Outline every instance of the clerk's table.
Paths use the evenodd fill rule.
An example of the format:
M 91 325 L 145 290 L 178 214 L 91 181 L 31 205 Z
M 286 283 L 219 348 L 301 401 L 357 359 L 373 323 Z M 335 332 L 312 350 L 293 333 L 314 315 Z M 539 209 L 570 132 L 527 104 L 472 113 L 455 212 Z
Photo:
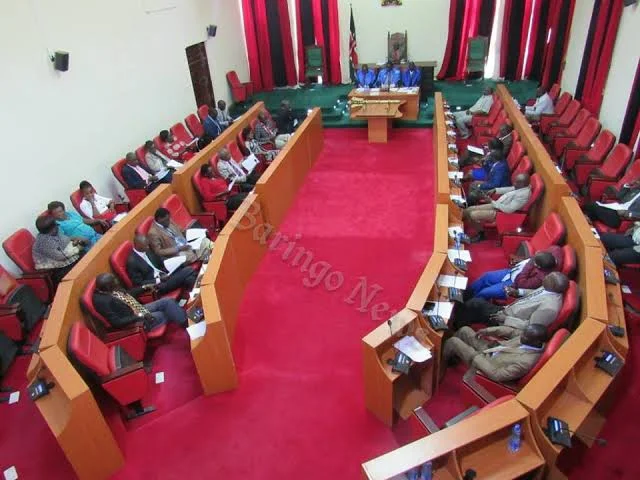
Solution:
M 387 91 L 382 91 L 378 88 L 373 88 L 369 89 L 359 88 L 353 89 L 348 95 L 349 102 L 356 98 L 360 98 L 364 100 L 371 100 L 375 101 L 386 100 L 395 100 L 406 101 L 401 107 L 400 111 L 404 120 L 418 120 L 419 110 L 420 89 L 417 87 L 410 87 L 408 88 L 392 88 Z M 353 109 L 351 113 L 351 119 L 357 119 L 358 117 L 354 115 Z

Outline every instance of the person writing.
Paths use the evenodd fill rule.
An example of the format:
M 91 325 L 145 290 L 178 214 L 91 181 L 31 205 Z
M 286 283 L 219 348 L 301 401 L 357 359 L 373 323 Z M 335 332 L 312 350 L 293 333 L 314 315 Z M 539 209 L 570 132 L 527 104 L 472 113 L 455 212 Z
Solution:
M 147 166 L 151 171 L 152 174 L 162 177 L 166 171 L 172 169 L 167 165 L 173 160 L 169 158 L 156 148 L 155 144 L 151 140 L 145 141 L 144 148 L 145 154 L 144 159 Z
M 210 164 L 206 163 L 201 166 L 200 173 L 200 178 L 198 184 L 199 189 L 202 200 L 207 202 L 224 201 L 227 209 L 231 211 L 237 210 L 249 193 L 230 193 L 227 183 L 224 179 L 214 176 L 213 169 Z
M 260 175 L 255 170 L 249 175 L 231 156 L 227 148 L 223 148 L 219 151 L 218 156 L 217 169 L 221 176 L 229 182 L 233 181 L 240 186 L 244 188 L 245 191 L 253 188 L 258 180 Z
M 92 226 L 97 225 L 107 230 L 110 226 L 108 222 L 102 219 L 84 218 L 74 211 L 66 211 L 64 204 L 58 201 L 53 201 L 48 204 L 48 212 L 56 221 L 59 226 L 62 233 L 68 237 L 85 239 L 89 248 L 94 245 L 103 236 L 97 232 Z
M 372 88 L 375 83 L 375 73 L 369 69 L 367 64 L 362 64 L 360 69 L 356 72 L 356 88 Z
M 80 210 L 85 217 L 95 220 L 102 220 L 109 224 L 117 214 L 114 201 L 110 198 L 101 196 L 97 194 L 92 184 L 85 180 L 79 183 L 79 188 L 83 198 L 79 206 Z
M 75 265 L 78 261 L 83 253 L 83 248 L 89 243 L 86 239 L 79 237 L 70 238 L 60 231 L 55 219 L 52 216 L 47 215 L 36 218 L 36 228 L 38 232 L 32 247 L 32 255 L 36 270 L 45 270 L 50 272 L 55 287 Z
M 468 127 L 471 125 L 472 119 L 474 114 L 488 114 L 489 111 L 493 103 L 493 89 L 490 87 L 486 87 L 482 96 L 477 100 L 475 104 L 465 111 L 454 112 L 453 114 L 456 125 L 461 135 L 461 139 L 468 139 L 471 135 Z
M 125 158 L 126 162 L 122 169 L 122 176 L 129 189 L 144 189 L 147 193 L 151 192 L 161 184 L 166 183 L 171 183 L 172 179 L 172 172 L 168 169 L 164 175 L 156 174 L 152 174 L 143 168 L 135 154 L 132 152 L 127 153 Z
M 159 257 L 164 260 L 179 256 L 184 258 L 184 263 L 189 264 L 200 261 L 207 261 L 213 248 L 213 243 L 207 238 L 203 238 L 196 249 L 186 240 L 185 236 L 178 226 L 171 219 L 170 211 L 164 208 L 158 208 L 154 215 L 154 220 L 148 232 L 147 236 L 151 250 Z

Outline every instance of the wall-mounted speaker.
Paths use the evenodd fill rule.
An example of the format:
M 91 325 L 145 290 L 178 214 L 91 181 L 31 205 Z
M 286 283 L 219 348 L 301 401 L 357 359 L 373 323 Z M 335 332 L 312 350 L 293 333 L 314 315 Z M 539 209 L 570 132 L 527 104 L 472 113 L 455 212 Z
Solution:
M 209 37 L 215 37 L 217 32 L 217 25 L 210 25 L 208 26 L 207 27 L 207 33 Z
M 623 2 L 625 6 L 631 6 L 636 4 L 637 2 L 637 0 L 624 0 L 624 2 Z
M 55 70 L 64 72 L 69 69 L 69 53 L 61 51 L 56 51 L 53 56 L 52 61 L 53 61 Z

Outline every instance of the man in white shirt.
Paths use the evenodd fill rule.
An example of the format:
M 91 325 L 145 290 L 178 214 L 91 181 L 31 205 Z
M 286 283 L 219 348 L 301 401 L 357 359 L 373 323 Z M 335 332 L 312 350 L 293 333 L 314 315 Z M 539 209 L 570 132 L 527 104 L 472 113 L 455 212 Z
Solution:
M 116 216 L 115 205 L 113 199 L 101 196 L 97 194 L 93 186 L 87 181 L 85 180 L 80 183 L 79 188 L 83 196 L 83 199 L 80 204 L 80 208 L 81 212 L 85 217 L 109 222 Z
M 241 185 L 242 190 L 246 192 L 246 188 L 242 188 L 243 185 L 251 190 L 259 178 L 259 174 L 257 174 L 256 170 L 249 174 L 232 158 L 227 148 L 222 148 L 218 154 L 217 170 L 222 177 L 229 182 L 234 181 L 236 185 Z
M 225 100 L 219 100 L 217 103 L 218 114 L 217 119 L 218 123 L 224 128 L 227 128 L 234 121 L 229 114 L 227 108 Z
M 525 117 L 530 121 L 538 121 L 541 114 L 552 114 L 554 111 L 554 105 L 552 100 L 545 88 L 539 87 L 536 92 L 536 101 L 534 105 L 525 107 Z
M 167 164 L 173 160 L 169 158 L 156 148 L 155 144 L 151 140 L 147 140 L 144 145 L 145 155 L 144 159 L 147 166 L 151 171 L 154 174 L 162 173 L 169 168 Z
M 466 111 L 454 112 L 454 118 L 462 139 L 468 139 L 471 135 L 468 126 L 472 123 L 473 114 L 478 113 L 487 114 L 489 111 L 493 103 L 493 88 L 487 87 L 484 91 L 482 96 L 477 100 L 475 104 Z

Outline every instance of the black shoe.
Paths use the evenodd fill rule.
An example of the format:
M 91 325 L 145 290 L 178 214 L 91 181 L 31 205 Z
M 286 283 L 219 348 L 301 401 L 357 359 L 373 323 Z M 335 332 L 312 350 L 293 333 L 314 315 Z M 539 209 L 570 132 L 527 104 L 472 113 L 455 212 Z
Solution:
M 485 234 L 484 232 L 480 232 L 470 239 L 470 243 L 477 243 L 485 240 Z

